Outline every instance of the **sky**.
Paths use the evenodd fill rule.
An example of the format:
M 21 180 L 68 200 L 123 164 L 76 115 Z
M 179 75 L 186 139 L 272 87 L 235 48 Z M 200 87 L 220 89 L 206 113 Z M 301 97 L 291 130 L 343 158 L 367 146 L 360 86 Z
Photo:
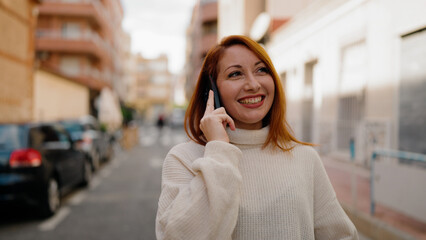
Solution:
M 132 43 L 131 50 L 135 53 L 141 53 L 144 58 L 154 58 L 162 54 L 166 54 L 169 58 L 169 70 L 173 73 L 179 73 L 183 69 L 185 58 L 186 38 L 185 34 L 191 18 L 192 10 L 196 0 L 121 0 L 124 10 L 123 28 L 131 35 Z

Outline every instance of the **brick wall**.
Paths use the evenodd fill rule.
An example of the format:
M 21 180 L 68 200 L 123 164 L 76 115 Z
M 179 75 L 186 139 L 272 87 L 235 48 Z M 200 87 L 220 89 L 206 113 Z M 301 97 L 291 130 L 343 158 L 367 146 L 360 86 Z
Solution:
M 31 120 L 32 114 L 32 99 L 33 81 L 32 77 L 34 53 L 34 31 L 36 19 L 32 12 L 35 5 L 35 1 L 25 0 L 0 0 L 0 30 L 1 28 L 0 48 L 0 122 L 19 122 Z

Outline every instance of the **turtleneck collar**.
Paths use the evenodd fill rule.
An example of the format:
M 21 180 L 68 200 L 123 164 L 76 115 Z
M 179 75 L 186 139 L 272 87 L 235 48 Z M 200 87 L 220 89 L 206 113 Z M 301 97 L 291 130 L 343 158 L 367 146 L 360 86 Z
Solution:
M 238 129 L 238 128 L 234 131 L 230 130 L 230 128 L 226 128 L 230 141 L 230 143 L 237 145 L 263 145 L 265 142 L 267 138 L 269 131 L 269 126 L 267 126 L 257 130 L 252 130 Z

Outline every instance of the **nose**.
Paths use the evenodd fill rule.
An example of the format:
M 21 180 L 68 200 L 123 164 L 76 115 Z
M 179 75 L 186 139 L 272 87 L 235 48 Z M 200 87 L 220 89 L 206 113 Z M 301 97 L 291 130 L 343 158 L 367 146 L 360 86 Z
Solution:
M 261 87 L 260 84 L 256 78 L 256 77 L 251 74 L 248 74 L 245 80 L 246 80 L 245 86 L 244 87 L 246 91 L 258 91 L 260 88 Z

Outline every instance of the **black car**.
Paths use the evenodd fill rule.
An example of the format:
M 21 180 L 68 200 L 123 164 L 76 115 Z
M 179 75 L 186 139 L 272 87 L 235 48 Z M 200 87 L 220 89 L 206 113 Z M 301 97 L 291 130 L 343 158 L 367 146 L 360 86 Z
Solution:
M 92 170 L 95 171 L 97 170 L 102 162 L 110 159 L 113 155 L 113 143 L 114 139 L 112 135 L 108 134 L 106 131 L 102 131 L 99 123 L 97 119 L 92 116 L 84 116 L 77 119 L 72 119 L 59 121 L 70 134 L 72 140 L 80 143 L 80 147 L 87 155 L 90 160 L 91 160 Z
M 0 124 L 0 202 L 5 203 L 11 203 L 35 205 L 42 217 L 48 217 L 54 214 L 59 209 L 62 196 L 76 185 L 88 185 L 92 174 L 90 163 L 84 153 L 75 146 L 66 130 L 59 124 L 45 123 L 37 124 Z

